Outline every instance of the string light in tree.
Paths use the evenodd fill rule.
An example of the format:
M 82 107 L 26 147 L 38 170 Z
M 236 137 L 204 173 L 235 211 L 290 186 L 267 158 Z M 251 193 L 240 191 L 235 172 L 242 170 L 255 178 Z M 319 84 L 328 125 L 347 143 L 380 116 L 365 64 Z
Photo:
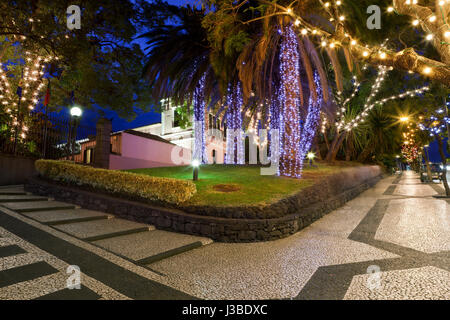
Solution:
M 242 111 L 243 101 L 241 85 L 239 81 L 236 85 L 232 86 L 230 85 L 228 89 L 227 100 L 227 104 L 228 108 L 226 114 L 227 133 L 226 150 L 226 164 L 245 164 L 244 137 L 242 131 L 242 127 L 243 123 L 242 118 Z
M 280 147 L 280 160 L 279 175 L 295 178 L 300 178 L 302 173 L 303 161 L 300 149 L 301 136 L 300 127 L 299 100 L 300 84 L 299 63 L 300 57 L 298 49 L 298 41 L 292 23 L 283 27 L 282 33 L 280 51 L 280 98 L 283 104 L 282 111 L 280 115 L 280 134 L 281 138 Z
M 323 96 L 322 89 L 319 76 L 317 72 L 314 73 L 314 79 L 316 87 L 317 99 L 314 101 L 312 97 L 309 98 L 309 101 L 307 117 L 301 133 L 300 154 L 303 160 L 306 155 L 310 149 L 318 128 L 323 100 Z
M 193 158 L 204 164 L 208 163 L 205 144 L 206 140 L 205 129 L 205 95 L 204 91 L 205 83 L 205 75 L 203 75 L 199 81 L 194 91 L 193 101 L 194 103 L 194 145 Z
M 387 73 L 388 72 L 388 68 L 384 66 L 379 66 L 378 70 L 378 74 L 374 84 L 372 87 L 371 92 L 364 106 L 362 113 L 355 118 L 348 122 L 347 123 L 343 116 L 347 110 L 343 105 L 341 109 L 340 115 L 342 115 L 341 119 L 336 124 L 338 130 L 344 129 L 350 131 L 352 127 L 356 127 L 361 120 L 367 116 L 369 111 L 373 108 L 373 104 L 370 103 L 375 97 L 378 93 L 379 89 L 384 81 Z M 353 95 L 347 103 L 355 96 Z M 357 83 L 359 87 L 359 82 L 354 82 Z
M 360 116 L 358 116 L 354 119 L 345 125 L 344 129 L 350 132 L 352 128 L 357 127 L 360 123 L 364 122 L 370 110 L 371 110 L 377 105 L 382 105 L 391 100 L 400 99 L 407 97 L 413 97 L 416 95 L 420 95 L 429 90 L 429 87 L 426 86 L 421 88 L 413 90 L 410 90 L 403 93 L 379 100 L 371 104 L 364 108 L 364 111 L 362 112 Z
M 24 63 L 20 65 L 16 66 L 0 63 L 0 106 L 4 106 L 4 110 L 9 116 L 12 121 L 13 127 L 10 131 L 17 132 L 17 136 L 25 139 L 28 129 L 28 127 L 22 119 L 26 120 L 26 116 L 18 119 L 18 115 L 26 115 L 26 110 L 32 111 L 39 102 L 39 97 L 44 87 L 44 75 L 46 65 L 53 60 L 58 60 L 58 57 L 46 56 L 44 57 L 25 50 L 22 57 Z M 22 68 L 19 80 L 17 82 L 17 75 L 11 76 L 12 72 L 11 67 L 18 67 Z M 17 48 L 22 48 L 19 41 Z

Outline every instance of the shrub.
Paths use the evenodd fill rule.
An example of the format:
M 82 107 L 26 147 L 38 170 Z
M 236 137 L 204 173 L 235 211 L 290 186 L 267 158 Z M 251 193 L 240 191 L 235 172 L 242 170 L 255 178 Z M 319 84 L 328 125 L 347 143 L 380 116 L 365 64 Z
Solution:
M 99 191 L 126 196 L 133 198 L 142 198 L 152 201 L 163 202 L 171 204 L 178 204 L 188 200 L 196 193 L 196 185 L 191 181 L 182 180 L 170 178 L 154 177 L 127 172 L 109 170 L 94 168 L 86 166 L 78 165 L 68 161 L 42 160 L 37 160 L 34 165 L 41 176 L 48 179 L 70 185 L 87 186 Z

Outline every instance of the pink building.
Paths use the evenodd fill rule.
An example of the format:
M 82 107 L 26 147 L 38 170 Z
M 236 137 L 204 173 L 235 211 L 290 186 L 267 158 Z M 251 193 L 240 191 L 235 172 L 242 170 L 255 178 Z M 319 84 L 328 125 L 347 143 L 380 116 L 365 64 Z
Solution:
M 111 134 L 111 141 L 109 169 L 118 170 L 185 165 L 191 164 L 191 157 L 194 141 L 193 137 L 194 133 L 192 128 L 183 128 L 179 126 L 179 120 L 174 108 L 167 104 L 162 114 L 162 122 L 129 130 L 117 132 Z M 213 163 L 224 164 L 226 144 L 223 137 L 214 138 L 212 137 L 207 137 L 206 146 L 206 151 L 208 158 L 208 163 L 213 164 Z M 75 161 L 80 163 L 91 164 L 95 156 L 94 151 L 96 143 L 94 139 L 79 142 L 81 152 L 75 156 Z M 214 129 L 222 131 L 220 125 L 220 121 L 212 115 L 206 114 L 206 129 Z
M 121 170 L 142 168 L 161 167 L 183 165 L 188 165 L 191 161 L 191 150 L 183 148 L 164 139 L 158 136 L 133 130 L 126 130 L 111 134 L 111 148 L 109 165 L 109 169 L 116 170 Z M 91 164 L 95 156 L 94 150 L 96 143 L 94 139 L 79 143 L 81 147 L 81 152 L 75 156 L 75 161 L 80 163 Z

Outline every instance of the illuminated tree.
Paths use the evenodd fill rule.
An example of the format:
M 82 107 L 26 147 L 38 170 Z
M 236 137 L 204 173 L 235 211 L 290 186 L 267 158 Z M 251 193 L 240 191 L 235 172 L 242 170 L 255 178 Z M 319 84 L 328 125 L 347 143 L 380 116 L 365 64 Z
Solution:
M 299 93 L 300 92 L 299 59 L 298 45 L 297 38 L 294 32 L 292 24 L 289 24 L 283 27 L 280 54 L 280 76 L 281 80 L 280 87 L 280 98 L 283 102 L 283 108 L 281 114 L 281 130 L 280 134 L 281 138 L 280 159 L 280 175 L 297 178 L 301 177 L 303 161 L 300 148 L 301 136 L 299 105 L 300 100 Z
M 450 188 L 448 184 L 446 173 L 447 173 L 447 158 L 445 154 L 443 137 L 447 134 L 447 129 L 450 124 L 450 118 L 447 113 L 445 109 L 448 108 L 448 104 L 436 110 L 431 112 L 426 116 L 421 116 L 419 125 L 418 125 L 421 130 L 429 133 L 430 137 L 432 137 L 437 141 L 443 167 L 443 180 L 446 193 L 447 196 L 450 196 Z

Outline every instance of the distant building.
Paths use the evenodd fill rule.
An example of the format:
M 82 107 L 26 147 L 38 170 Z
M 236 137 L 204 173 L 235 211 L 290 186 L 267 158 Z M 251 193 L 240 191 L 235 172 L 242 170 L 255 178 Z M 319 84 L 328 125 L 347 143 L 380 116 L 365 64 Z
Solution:
M 123 131 L 115 132 L 111 134 L 111 148 L 109 169 L 118 170 L 182 165 L 190 163 L 194 140 L 194 135 L 193 128 L 189 127 L 184 129 L 180 127 L 180 119 L 175 111 L 176 107 L 171 106 L 170 103 L 163 103 L 163 110 L 161 116 L 161 123 L 158 123 Z M 226 135 L 222 133 L 222 139 L 212 138 L 207 137 L 205 146 L 209 164 L 215 163 L 223 164 L 226 146 L 224 136 Z M 75 156 L 75 161 L 86 164 L 91 164 L 95 156 L 94 151 L 96 142 L 94 137 L 80 142 L 81 152 Z M 220 121 L 214 115 L 206 114 L 206 129 L 217 129 L 221 130 Z M 184 163 L 179 163 L 180 159 L 173 154 L 182 156 Z

